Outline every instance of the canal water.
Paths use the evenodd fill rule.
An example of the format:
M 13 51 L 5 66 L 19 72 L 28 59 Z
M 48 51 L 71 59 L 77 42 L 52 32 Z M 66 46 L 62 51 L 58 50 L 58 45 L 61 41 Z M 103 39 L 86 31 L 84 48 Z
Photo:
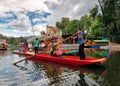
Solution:
M 120 51 L 103 50 L 97 49 L 86 49 L 86 56 L 98 57 L 100 58 L 104 57 L 108 58 L 108 61 L 105 63 L 101 65 L 97 65 L 84 67 L 75 67 L 48 62 L 44 61 L 30 60 L 23 61 L 17 64 L 18 65 L 13 65 L 13 63 L 18 61 L 24 59 L 25 57 L 21 55 L 12 54 L 12 50 L 2 51 L 0 51 L 0 86 L 120 86 Z M 74 55 L 77 55 L 75 52 Z

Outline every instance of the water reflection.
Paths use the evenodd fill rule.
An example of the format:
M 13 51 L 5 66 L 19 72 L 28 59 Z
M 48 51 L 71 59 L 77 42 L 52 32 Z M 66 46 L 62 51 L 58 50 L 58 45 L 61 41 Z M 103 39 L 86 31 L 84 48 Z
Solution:
M 50 81 L 47 81 L 49 85 L 55 85 L 60 86 L 58 85 L 66 86 L 79 85 L 86 86 L 88 85 L 84 85 L 86 84 L 92 83 L 94 82 L 90 82 L 90 81 L 88 82 L 90 83 L 86 82 L 85 77 L 90 78 L 92 78 L 87 75 L 90 74 L 92 76 L 97 76 L 95 77 L 102 76 L 103 74 L 103 73 L 106 69 L 105 67 L 97 65 L 95 66 L 91 66 L 87 67 L 89 66 L 83 67 L 75 67 L 64 65 L 53 63 L 48 62 L 44 61 L 40 61 L 34 60 L 33 59 L 29 61 L 27 63 L 28 66 L 16 66 L 18 67 L 22 70 L 26 69 L 32 71 L 34 71 L 34 74 L 31 75 L 30 79 L 32 78 L 33 80 L 31 81 L 35 81 L 38 80 L 42 78 L 42 79 L 46 79 L 46 78 Z M 26 62 L 22 62 L 25 64 Z M 92 79 L 93 81 L 95 80 L 93 79 Z M 43 74 L 42 76 L 40 75 Z M 32 61 L 32 65 L 31 63 Z M 45 72 L 42 72 L 43 71 Z M 94 83 L 95 84 L 95 81 Z
M 110 55 L 110 59 L 109 57 L 107 64 L 106 62 L 107 72 L 104 78 L 106 79 L 101 83 L 105 84 L 103 83 L 106 82 L 104 83 L 110 86 L 120 86 L 120 61 L 119 63 L 120 59 L 120 51 L 115 51 L 117 52 L 113 51 Z
M 0 57 L 1 57 L 7 54 L 7 51 L 5 50 L 0 50 Z
M 99 55 L 95 57 L 100 57 L 100 55 L 104 57 L 104 53 L 108 52 L 108 56 L 109 56 L 108 60 L 105 64 L 99 65 L 95 65 L 83 67 L 75 67 L 64 65 L 59 64 L 57 63 L 53 63 L 44 61 L 32 60 L 34 59 L 26 60 L 24 61 L 19 63 L 15 66 L 14 67 L 13 63 L 25 58 L 21 55 L 22 56 L 12 54 L 11 51 L 0 51 L 0 85 L 3 86 L 119 86 L 120 84 L 120 66 L 119 68 L 120 62 L 119 64 L 120 56 L 120 52 L 111 52 L 109 55 L 109 50 L 96 50 L 96 51 L 92 50 L 86 50 L 86 54 L 90 56 L 94 55 Z M 95 53 L 97 52 L 97 54 Z M 101 53 L 102 51 L 102 55 Z

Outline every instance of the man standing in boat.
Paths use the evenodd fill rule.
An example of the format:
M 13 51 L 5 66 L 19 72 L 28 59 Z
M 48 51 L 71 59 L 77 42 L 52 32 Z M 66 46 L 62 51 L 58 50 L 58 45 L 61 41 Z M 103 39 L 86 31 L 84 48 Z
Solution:
M 79 55 L 81 60 L 85 60 L 84 47 L 84 34 L 81 29 L 80 27 L 77 32 L 79 34 L 75 37 L 72 38 L 78 38 L 79 50 Z

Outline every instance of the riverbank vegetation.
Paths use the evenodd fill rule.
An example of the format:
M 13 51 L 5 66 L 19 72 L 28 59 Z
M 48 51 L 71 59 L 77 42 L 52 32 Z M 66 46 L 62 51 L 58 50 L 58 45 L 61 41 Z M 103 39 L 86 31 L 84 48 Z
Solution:
M 25 42 L 26 38 L 22 37 L 16 37 L 18 38 L 14 37 L 8 37 L 1 34 L 0 35 L 0 39 L 5 39 L 6 40 L 8 44 L 17 44 L 21 42 Z
M 60 28 L 61 29 L 62 29 L 63 34 L 74 34 L 77 30 L 77 28 L 82 27 L 88 39 L 88 37 L 105 37 L 110 38 L 108 39 L 112 42 L 120 43 L 120 1 L 118 0 L 98 0 L 99 4 L 99 6 L 97 5 L 92 9 L 90 10 L 88 14 L 84 15 L 79 19 L 74 19 L 72 20 L 68 17 L 63 17 L 61 20 L 61 21 L 56 22 L 56 27 Z

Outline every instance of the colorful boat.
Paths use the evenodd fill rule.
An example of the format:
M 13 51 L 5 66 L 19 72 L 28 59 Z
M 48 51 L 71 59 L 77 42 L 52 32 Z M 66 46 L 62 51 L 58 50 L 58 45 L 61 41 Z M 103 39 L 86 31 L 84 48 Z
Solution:
M 14 54 L 18 54 L 28 56 L 30 56 L 30 58 L 34 59 L 47 61 L 51 62 L 55 62 L 56 63 L 68 65 L 75 66 L 83 66 L 95 64 L 101 64 L 107 61 L 107 58 L 100 58 L 86 57 L 86 59 L 84 60 L 80 60 L 79 56 L 75 56 L 63 55 L 59 57 L 52 56 L 49 54 L 45 54 L 41 53 L 43 54 L 34 55 L 33 52 L 28 52 L 22 53 L 18 51 L 13 51 Z
M 5 39 L 0 39 L 0 50 L 7 50 L 7 46 L 8 47 Z
M 102 46 L 108 46 L 109 40 L 106 38 L 91 38 L 91 40 L 86 41 L 85 44 L 86 46 L 90 46 L 90 48 L 98 48 L 98 49 Z

